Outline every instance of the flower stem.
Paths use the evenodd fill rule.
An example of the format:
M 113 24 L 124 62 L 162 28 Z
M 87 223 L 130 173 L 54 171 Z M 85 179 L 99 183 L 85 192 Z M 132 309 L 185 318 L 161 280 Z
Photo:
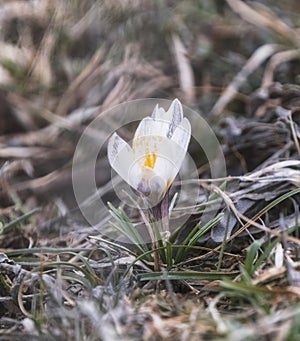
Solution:
M 152 212 L 153 220 L 157 222 L 158 221 L 160 222 L 161 228 L 160 232 L 163 234 L 163 238 L 164 240 L 168 239 L 169 235 L 169 206 L 170 202 L 169 198 L 169 191 L 167 191 L 167 192 L 162 200 L 159 204 L 152 208 Z

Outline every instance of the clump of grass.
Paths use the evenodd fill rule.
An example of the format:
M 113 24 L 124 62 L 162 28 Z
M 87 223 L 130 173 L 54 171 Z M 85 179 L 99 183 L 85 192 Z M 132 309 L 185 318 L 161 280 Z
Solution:
M 166 238 L 163 237 L 159 227 L 158 227 L 156 222 L 146 221 L 152 229 L 153 236 L 159 247 L 160 255 L 163 264 L 160 264 L 168 269 L 177 264 L 186 260 L 188 254 L 202 237 L 208 233 L 212 228 L 218 224 L 224 215 L 220 214 L 203 226 L 200 226 L 200 222 L 195 224 L 195 225 L 184 239 L 181 244 L 177 244 L 176 241 L 180 231 L 176 231 L 172 233 Z M 144 238 L 134 224 L 130 220 L 124 210 L 120 207 L 117 209 L 109 202 L 110 213 L 116 222 L 112 224 L 122 233 L 122 235 L 132 242 L 135 250 L 138 250 L 134 255 L 142 259 L 145 255 L 145 260 L 148 261 L 154 256 L 150 254 L 150 259 L 149 256 L 149 252 L 155 251 L 151 248 L 153 244 L 144 242 Z

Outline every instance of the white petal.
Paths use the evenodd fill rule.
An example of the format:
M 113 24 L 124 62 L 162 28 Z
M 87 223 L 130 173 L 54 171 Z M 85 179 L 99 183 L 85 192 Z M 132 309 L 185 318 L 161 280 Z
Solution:
M 172 140 L 166 139 L 165 144 L 164 142 L 163 148 L 161 148 L 157 154 L 157 160 L 154 169 L 155 173 L 158 174 L 165 179 L 168 188 L 172 184 L 181 167 L 183 161 L 186 153 L 186 151 L 182 149 L 182 147 L 178 145 Z
M 160 109 L 159 107 L 157 103 L 151 115 L 151 118 L 155 120 L 159 114 L 159 112 L 161 108 L 163 111 L 164 111 L 161 107 Z
M 181 103 L 178 99 L 174 99 L 166 113 L 163 109 L 156 106 L 151 116 L 155 121 L 160 121 L 158 122 L 164 121 L 168 122 L 169 126 L 167 131 L 166 136 L 170 138 L 173 134 L 176 128 L 180 123 L 183 119 L 183 111 Z
M 186 118 L 184 118 L 174 132 L 171 138 L 172 142 L 173 141 L 184 150 L 184 155 L 187 150 L 190 141 L 191 133 L 191 126 L 189 120 Z
M 157 120 L 164 120 L 170 122 L 174 120 L 178 120 L 180 122 L 183 118 L 183 111 L 182 106 L 180 101 L 176 98 L 172 102 L 167 112 L 162 108 L 159 108 L 157 104 L 152 114 L 152 117 Z
M 157 158 L 161 156 L 172 160 L 172 159 L 176 158 L 176 153 L 173 153 L 173 149 L 171 145 L 176 143 L 165 137 L 161 136 L 149 135 L 151 136 L 140 136 L 136 138 L 133 142 L 133 152 L 135 157 L 135 161 L 139 162 L 141 166 L 145 166 L 147 167 L 154 168 Z
M 172 137 L 168 146 L 168 151 L 169 159 L 172 160 L 173 168 L 168 167 L 168 164 L 162 165 L 166 170 L 164 172 L 169 172 L 168 177 L 167 183 L 172 184 L 181 167 L 185 157 L 188 146 L 190 141 L 191 133 L 191 128 L 190 123 L 185 117 L 181 123 L 176 129 Z
M 172 116 L 171 117 L 169 129 L 167 135 L 168 138 L 171 138 L 174 132 L 177 127 L 181 122 L 183 119 L 183 111 L 182 106 L 179 100 L 177 99 L 175 99 L 172 103 L 168 111 L 170 111 Z
M 191 127 L 190 122 L 185 117 L 174 132 L 171 139 L 163 139 L 161 143 L 158 147 L 157 157 L 157 161 L 154 168 L 155 172 L 162 175 L 166 180 L 169 186 L 173 182 L 181 167 L 185 157 L 188 147 L 190 141 L 191 133 Z
M 147 136 L 151 135 L 158 136 L 163 136 L 171 138 L 175 130 L 179 126 L 183 119 L 183 111 L 182 106 L 179 100 L 175 99 L 172 103 L 170 107 L 166 113 L 163 108 L 159 108 L 157 104 L 151 116 L 152 117 L 147 117 L 142 120 L 137 128 L 134 136 L 134 140 L 141 136 Z
M 173 162 L 171 160 L 164 157 L 159 157 L 155 166 L 154 170 L 155 174 L 157 174 L 163 179 L 164 179 L 166 186 L 164 189 L 165 192 L 170 187 L 179 171 L 180 167 L 179 167 Z
M 128 172 L 134 162 L 134 156 L 132 150 L 128 144 L 116 133 L 114 133 L 109 140 L 107 149 L 108 159 L 112 167 L 126 182 L 130 184 L 129 176 Z
M 133 143 L 133 145 L 136 138 L 143 136 L 166 136 L 169 128 L 169 123 L 166 121 L 159 119 L 160 120 L 155 120 L 151 117 L 147 117 L 142 120 L 137 128 L 134 136 Z

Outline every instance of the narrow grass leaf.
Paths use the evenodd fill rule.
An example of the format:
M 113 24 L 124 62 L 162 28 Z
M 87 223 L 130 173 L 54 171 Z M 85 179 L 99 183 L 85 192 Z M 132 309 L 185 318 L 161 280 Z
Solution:
M 245 271 L 251 276 L 252 276 L 255 270 L 254 266 L 255 264 L 255 260 L 257 256 L 257 253 L 260 248 L 262 244 L 262 241 L 259 241 L 257 240 L 253 242 L 248 249 L 245 260 L 244 267 Z
M 0 234 L 4 234 L 9 232 L 16 227 L 25 220 L 27 219 L 36 213 L 40 211 L 40 208 L 36 208 L 32 210 L 15 219 L 1 227 L 0 230 Z

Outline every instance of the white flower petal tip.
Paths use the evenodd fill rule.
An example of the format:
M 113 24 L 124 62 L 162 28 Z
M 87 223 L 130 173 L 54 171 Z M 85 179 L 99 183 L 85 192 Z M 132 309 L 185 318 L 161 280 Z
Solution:
M 131 166 L 134 161 L 134 156 L 131 147 L 115 132 L 110 138 L 108 142 L 107 153 L 109 162 L 111 166 L 126 182 L 130 184 L 130 180 L 128 174 L 128 170 Z
M 175 130 L 179 125 L 183 119 L 183 111 L 182 106 L 179 100 L 177 99 L 175 99 L 172 103 L 168 111 L 170 111 L 171 115 L 171 120 L 169 129 L 167 137 L 170 138 L 171 138 Z
M 146 197 L 149 202 L 156 205 L 162 199 L 173 182 L 180 169 L 186 154 L 190 140 L 191 134 L 191 126 L 189 120 L 184 117 L 183 109 L 179 100 L 175 99 L 167 111 L 156 105 L 151 115 L 142 119 L 135 132 L 132 144 L 132 148 L 120 137 L 115 132 L 110 138 L 108 144 L 108 159 L 113 169 L 131 186 Z

